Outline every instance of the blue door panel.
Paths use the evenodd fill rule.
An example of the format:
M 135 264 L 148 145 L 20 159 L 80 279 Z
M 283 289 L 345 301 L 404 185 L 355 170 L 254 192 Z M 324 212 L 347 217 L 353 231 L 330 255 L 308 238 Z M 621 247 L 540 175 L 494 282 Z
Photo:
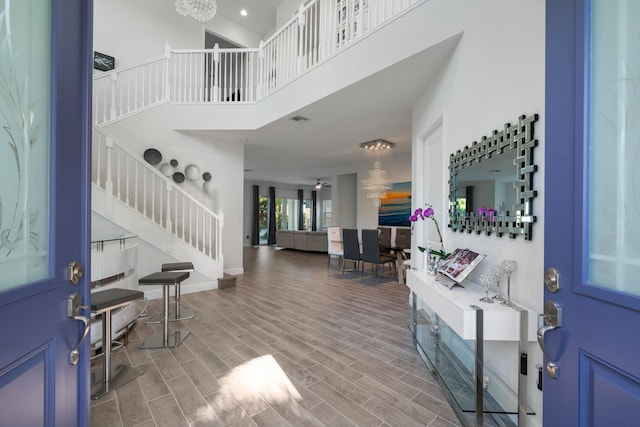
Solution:
M 563 325 L 545 336 L 545 347 L 551 359 L 558 364 L 558 378 L 543 375 L 543 418 L 545 426 L 615 426 L 638 425 L 640 418 L 640 363 L 640 335 L 636 332 L 640 321 L 638 297 L 623 292 L 610 290 L 587 281 L 589 264 L 589 227 L 599 225 L 590 223 L 589 199 L 591 190 L 590 163 L 589 103 L 590 17 L 590 0 L 547 0 L 546 17 L 545 190 L 545 238 L 544 269 L 555 268 L 560 272 L 560 289 L 554 293 L 545 289 L 544 299 L 556 301 L 563 311 Z
M 581 425 L 602 426 L 637 426 L 640 419 L 640 378 L 629 375 L 608 363 L 601 360 L 583 351 L 580 355 L 580 401 L 579 405 L 580 411 Z
M 49 211 L 37 213 L 48 218 L 49 229 L 48 244 L 49 260 L 47 277 L 0 293 L 0 426 L 87 426 L 89 422 L 89 350 L 87 342 L 81 348 L 79 365 L 73 366 L 69 363 L 69 353 L 77 344 L 82 333 L 82 323 L 67 317 L 67 298 L 73 293 L 79 293 L 85 305 L 89 302 L 90 253 L 90 152 L 92 49 L 92 0 L 52 0 L 48 2 L 29 0 L 0 0 L 0 17 L 4 19 L 29 3 L 34 8 L 50 7 L 51 30 L 50 45 L 50 93 L 41 93 L 36 98 L 41 101 L 50 100 L 50 130 L 37 135 L 49 141 Z M 84 276 L 76 286 L 67 281 L 67 267 L 71 261 L 79 261 L 84 269 Z M 2 71 L 11 71 L 11 64 L 4 61 Z M 2 132 L 0 143 L 7 143 L 6 132 Z M 19 52 L 25 56 L 32 53 L 24 49 Z

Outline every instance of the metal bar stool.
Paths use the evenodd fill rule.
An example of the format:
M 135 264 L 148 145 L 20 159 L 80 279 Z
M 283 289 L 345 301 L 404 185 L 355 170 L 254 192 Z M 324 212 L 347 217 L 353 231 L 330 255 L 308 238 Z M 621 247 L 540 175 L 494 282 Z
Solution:
M 172 311 L 170 306 L 169 321 L 189 319 L 194 318 L 194 312 L 188 308 L 181 309 L 180 304 L 180 298 L 181 294 L 180 289 L 180 283 L 176 283 L 175 287 L 174 306 Z M 194 265 L 190 262 L 178 262 L 176 263 L 166 263 L 162 265 L 162 272 L 174 271 L 175 272 L 185 272 L 189 273 L 194 271 Z
M 184 272 L 173 271 L 169 272 L 156 272 L 139 279 L 139 285 L 163 285 L 163 310 L 162 317 L 163 329 L 162 333 L 156 332 L 142 343 L 138 348 L 169 348 L 178 347 L 182 342 L 189 335 L 189 331 L 174 331 L 169 333 L 168 323 L 169 321 L 169 286 L 176 286 L 189 277 L 189 272 Z
M 102 337 L 103 359 L 103 370 L 92 372 L 91 377 L 91 399 L 95 400 L 103 396 L 113 390 L 134 379 L 144 373 L 143 371 L 120 363 L 113 368 L 111 366 L 112 328 L 112 311 L 125 306 L 133 302 L 144 298 L 144 292 L 127 289 L 114 288 L 103 291 L 97 292 L 91 294 L 91 311 L 96 315 L 101 315 L 102 319 Z

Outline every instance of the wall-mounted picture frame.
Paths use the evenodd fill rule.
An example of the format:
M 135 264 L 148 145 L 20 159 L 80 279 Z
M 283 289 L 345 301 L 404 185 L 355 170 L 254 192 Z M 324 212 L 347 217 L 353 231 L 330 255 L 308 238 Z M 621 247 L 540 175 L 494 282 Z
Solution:
M 387 190 L 387 194 L 385 198 L 380 199 L 380 206 L 378 212 L 378 226 L 405 227 L 410 227 L 411 225 L 409 218 L 411 214 L 411 182 L 391 183 L 391 189 Z
M 95 51 L 94 52 L 94 68 L 103 71 L 107 71 L 115 69 L 115 58 L 111 56 Z

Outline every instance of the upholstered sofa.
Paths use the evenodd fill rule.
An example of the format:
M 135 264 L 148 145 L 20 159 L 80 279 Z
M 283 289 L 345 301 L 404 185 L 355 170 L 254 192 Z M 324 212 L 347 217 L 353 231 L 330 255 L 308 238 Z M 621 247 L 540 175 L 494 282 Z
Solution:
M 327 232 L 325 231 L 309 231 L 287 230 L 277 230 L 276 235 L 276 245 L 279 247 L 304 251 L 327 252 L 328 247 Z

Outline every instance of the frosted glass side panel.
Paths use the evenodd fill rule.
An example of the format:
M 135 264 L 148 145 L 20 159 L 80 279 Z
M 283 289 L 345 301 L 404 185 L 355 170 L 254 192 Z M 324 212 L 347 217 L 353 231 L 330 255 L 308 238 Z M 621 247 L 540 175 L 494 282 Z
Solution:
M 640 2 L 633 0 L 621 1 L 593 0 L 590 79 L 589 119 L 590 123 L 589 218 L 589 265 L 588 278 L 590 283 L 640 296 L 640 166 L 640 58 L 638 43 L 640 36 L 640 26 L 636 25 L 640 17 Z
M 0 215 L 0 291 L 38 280 L 48 276 L 49 252 L 49 217 L 50 77 L 50 2 L 45 0 L 0 0 Z

